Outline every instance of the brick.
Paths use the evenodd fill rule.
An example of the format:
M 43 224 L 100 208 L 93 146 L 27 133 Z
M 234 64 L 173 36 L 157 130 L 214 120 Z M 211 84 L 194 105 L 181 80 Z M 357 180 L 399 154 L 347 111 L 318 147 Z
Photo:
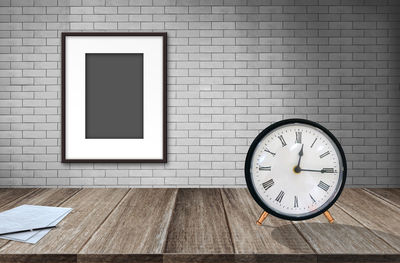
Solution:
M 118 185 L 140 185 L 140 178 L 118 178 Z
M 202 185 L 211 184 L 212 179 L 210 178 L 202 178 L 194 177 L 190 177 L 189 180 L 189 185 Z
M 93 7 L 71 7 L 70 10 L 71 14 L 93 14 L 94 10 Z
M 70 179 L 68 178 L 46 178 L 46 184 L 49 186 L 69 186 L 70 184 Z
M 108 15 L 113 14 L 117 14 L 118 9 L 116 8 L 118 7 L 94 7 L 94 14 L 103 14 Z
M 80 186 L 89 186 L 93 185 L 94 181 L 94 179 L 92 178 L 70 178 L 70 184 L 75 186 L 79 185 Z
M 180 177 L 175 177 L 171 178 L 165 178 L 165 184 L 168 185 L 188 185 L 189 179 L 190 178 Z
M 105 186 L 110 185 L 117 185 L 118 178 L 94 178 L 94 185 L 101 185 Z
M 161 178 L 153 177 L 151 178 L 142 178 L 141 180 L 141 184 L 144 185 L 163 185 L 164 183 L 164 178 Z
M 128 170 L 107 170 L 105 176 L 108 177 L 128 177 Z
M 103 170 L 86 170 L 82 171 L 82 177 L 105 177 L 105 171 Z
M 22 183 L 25 186 L 38 186 L 45 185 L 46 183 L 46 178 L 23 178 Z
M 374 5 L 362 5 L 357 2 L 344 6 L 332 1 L 314 1 L 315 5 L 290 5 L 285 2 L 273 1 L 273 5 L 259 1 L 250 1 L 246 6 L 237 1 L 203 2 L 199 5 L 184 1 L 164 0 L 144 1 L 128 0 L 12 1 L 4 1 L 0 10 L 1 31 L 0 36 L 0 82 L 2 86 L 0 114 L 0 186 L 95 186 L 99 187 L 122 186 L 164 186 L 174 187 L 245 186 L 242 168 L 248 145 L 261 129 L 275 121 L 294 116 L 320 121 L 337 135 L 348 155 L 349 176 L 347 186 L 399 186 L 395 171 L 398 167 L 399 154 L 396 145 L 400 144 L 398 137 L 399 93 L 394 42 L 397 30 L 390 4 L 385 2 Z M 168 117 L 169 155 L 167 164 L 94 164 L 70 165 L 60 163 L 61 127 L 61 79 L 60 32 L 73 30 L 168 31 L 169 58 Z
M 216 178 L 212 178 L 212 184 L 215 185 L 235 185 L 235 178 L 231 177 L 233 178 L 222 178 L 214 177 Z
M 141 7 L 141 13 L 144 14 L 162 14 L 164 12 L 164 8 L 162 7 Z
M 58 172 L 58 176 L 61 177 L 81 177 L 82 175 L 82 171 L 80 170 L 59 170 Z

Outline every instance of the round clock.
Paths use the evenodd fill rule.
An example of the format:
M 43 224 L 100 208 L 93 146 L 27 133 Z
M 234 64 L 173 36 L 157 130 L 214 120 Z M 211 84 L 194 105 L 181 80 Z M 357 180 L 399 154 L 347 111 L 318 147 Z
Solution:
M 290 220 L 302 220 L 314 217 L 326 211 L 338 198 L 344 186 L 346 178 L 346 162 L 344 152 L 338 141 L 329 130 L 314 122 L 302 119 L 288 119 L 271 124 L 257 136 L 251 145 L 247 154 L 245 165 L 245 175 L 248 188 L 255 201 L 268 213 L 280 218 Z

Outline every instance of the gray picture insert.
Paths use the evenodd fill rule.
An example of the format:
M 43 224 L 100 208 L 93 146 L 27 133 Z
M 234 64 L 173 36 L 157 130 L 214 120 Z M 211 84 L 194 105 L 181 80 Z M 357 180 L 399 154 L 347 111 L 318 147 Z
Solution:
M 138 139 L 143 138 L 143 53 L 86 53 L 86 138 L 101 139 L 106 138 L 113 139 L 136 138 Z

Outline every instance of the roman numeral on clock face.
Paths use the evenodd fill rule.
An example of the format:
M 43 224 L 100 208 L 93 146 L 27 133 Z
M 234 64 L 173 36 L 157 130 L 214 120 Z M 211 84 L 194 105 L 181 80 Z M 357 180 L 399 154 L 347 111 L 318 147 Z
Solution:
M 320 155 L 320 157 L 321 159 L 330 154 L 330 152 L 328 151 Z
M 260 165 L 259 170 L 262 171 L 271 171 L 271 166 L 268 166 L 262 167 Z
M 283 137 L 283 135 L 279 135 L 278 137 L 282 144 L 282 148 L 283 147 L 287 145 Z
M 262 184 L 263 188 L 266 190 L 267 190 L 274 185 L 274 183 L 273 179 L 271 179 L 267 181 Z
M 285 194 L 285 192 L 281 191 L 280 192 L 276 198 L 275 201 L 276 201 L 280 203 L 282 200 Z
M 267 148 L 264 150 L 268 153 L 269 153 L 274 156 L 277 154 L 272 152 Z
M 294 196 L 294 206 L 295 208 L 298 207 L 298 197 L 296 196 Z
M 302 142 L 302 132 L 296 132 L 296 139 L 295 143 L 301 144 Z
M 328 190 L 330 186 L 324 182 L 322 181 L 320 181 L 318 185 L 318 187 L 319 187 L 325 191 L 329 191 Z

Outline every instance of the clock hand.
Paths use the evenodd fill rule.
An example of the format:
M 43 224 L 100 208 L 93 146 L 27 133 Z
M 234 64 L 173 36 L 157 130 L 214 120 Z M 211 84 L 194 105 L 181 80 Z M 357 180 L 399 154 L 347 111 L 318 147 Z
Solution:
M 324 168 L 320 170 L 308 169 L 304 169 L 300 168 L 300 171 L 304 171 L 315 172 L 325 173 L 330 171 Z
M 300 173 L 301 172 L 300 163 L 301 159 L 303 155 L 303 145 L 304 147 L 303 143 L 301 149 L 299 153 L 299 158 L 297 166 L 294 168 L 294 170 L 296 173 Z
M 303 155 L 303 145 L 304 147 L 303 143 L 301 149 L 299 153 L 299 158 L 298 162 L 297 167 L 300 167 L 300 162 Z

